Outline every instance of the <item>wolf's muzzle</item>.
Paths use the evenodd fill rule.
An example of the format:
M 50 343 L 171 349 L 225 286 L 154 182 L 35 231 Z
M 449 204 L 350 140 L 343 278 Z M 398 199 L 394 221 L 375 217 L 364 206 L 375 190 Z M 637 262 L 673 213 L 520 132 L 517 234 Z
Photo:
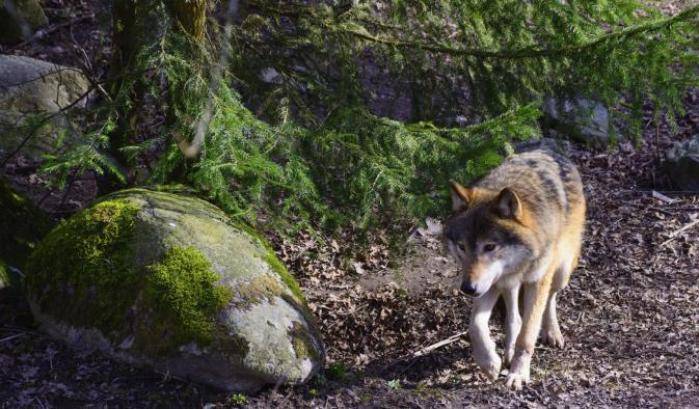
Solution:
M 477 288 L 473 287 L 470 283 L 463 281 L 460 288 L 462 292 L 468 295 L 472 296 L 476 294 L 476 289 Z

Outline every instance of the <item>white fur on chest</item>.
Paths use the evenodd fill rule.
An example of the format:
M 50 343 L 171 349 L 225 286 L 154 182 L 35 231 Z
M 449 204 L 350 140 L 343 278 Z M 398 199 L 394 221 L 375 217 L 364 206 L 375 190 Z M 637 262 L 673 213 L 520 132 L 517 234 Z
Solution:
M 525 273 L 523 277 L 523 281 L 528 283 L 537 282 L 544 276 L 549 269 L 551 264 L 553 261 L 553 252 L 549 248 L 544 255 L 536 262 L 534 266 L 529 272 Z
M 495 284 L 495 287 L 500 290 L 503 291 L 518 287 L 521 285 L 522 279 L 522 273 L 518 274 L 514 274 L 506 275 L 498 280 Z

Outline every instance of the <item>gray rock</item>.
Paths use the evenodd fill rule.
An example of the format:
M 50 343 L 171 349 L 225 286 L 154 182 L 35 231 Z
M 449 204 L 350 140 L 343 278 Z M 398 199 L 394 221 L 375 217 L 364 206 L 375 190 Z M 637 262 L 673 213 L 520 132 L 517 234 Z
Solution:
M 233 224 L 222 211 L 201 199 L 159 191 L 132 189 L 110 195 L 57 227 L 40 244 L 28 261 L 27 288 L 33 313 L 43 329 L 53 336 L 83 348 L 97 348 L 118 359 L 230 391 L 252 392 L 267 384 L 300 383 L 310 378 L 323 364 L 324 352 L 319 336 L 298 286 L 264 241 L 246 227 Z
M 44 61 L 22 56 L 6 55 L 0 55 L 0 109 L 26 113 L 41 111 L 50 112 L 56 112 L 68 106 L 85 94 L 88 89 L 89 82 L 80 70 Z
M 546 97 L 543 106 L 544 117 L 542 122 L 545 135 L 570 138 L 597 147 L 604 147 L 610 144 L 610 121 L 608 109 L 601 103 L 580 97 L 572 98 Z
M 11 44 L 30 38 L 33 32 L 40 26 L 47 24 L 48 20 L 41 7 L 39 0 L 0 0 L 0 43 Z
M 681 143 L 677 142 L 669 150 L 666 155 L 667 163 L 667 170 L 672 183 L 676 187 L 681 190 L 691 191 L 695 191 L 699 192 L 699 135 L 695 135 L 694 137 Z
M 50 114 L 56 113 L 69 106 L 84 107 L 85 98 L 78 101 L 89 90 L 89 82 L 80 70 L 22 56 L 0 55 L 0 158 L 21 146 L 23 152 L 33 159 L 39 158 L 41 154 L 53 149 L 56 140 L 61 132 L 67 132 L 74 137 L 75 129 L 64 115 L 54 115 L 49 118 L 42 118 Z M 32 136 L 22 145 L 28 134 Z

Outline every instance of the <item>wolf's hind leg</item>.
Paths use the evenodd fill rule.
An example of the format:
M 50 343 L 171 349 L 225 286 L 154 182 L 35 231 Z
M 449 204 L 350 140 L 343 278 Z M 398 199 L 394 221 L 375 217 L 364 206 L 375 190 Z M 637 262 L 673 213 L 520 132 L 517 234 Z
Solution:
M 469 331 L 472 349 L 474 358 L 477 364 L 486 375 L 492 379 L 497 379 L 501 368 L 501 360 L 496 351 L 494 342 L 491 337 L 488 324 L 492 310 L 500 294 L 498 290 L 493 287 L 484 295 L 474 300 L 471 315 L 471 322 Z
M 515 285 L 514 287 L 503 290 L 503 296 L 506 306 L 507 311 L 506 322 L 506 330 L 505 351 L 504 360 L 506 365 L 509 365 L 513 358 L 515 350 L 515 343 L 520 330 L 522 321 L 519 310 L 519 304 L 518 300 L 519 296 L 519 285 Z

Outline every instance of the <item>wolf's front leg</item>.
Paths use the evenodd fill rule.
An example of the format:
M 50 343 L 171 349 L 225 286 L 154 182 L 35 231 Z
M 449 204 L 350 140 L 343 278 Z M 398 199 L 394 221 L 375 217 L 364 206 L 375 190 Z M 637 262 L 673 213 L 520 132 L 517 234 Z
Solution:
M 495 348 L 495 344 L 490 335 L 488 323 L 493 308 L 499 296 L 499 290 L 493 287 L 484 295 L 474 300 L 471 315 L 471 321 L 469 330 L 473 355 L 477 364 L 484 373 L 493 380 L 498 377 L 501 367 L 501 359 L 497 354 Z
M 505 351 L 504 360 L 506 365 L 512 362 L 514 356 L 516 340 L 520 331 L 522 322 L 519 310 L 519 303 L 518 301 L 520 285 L 518 284 L 510 288 L 503 290 L 503 296 L 506 306 L 507 311 L 506 324 L 506 330 Z
M 522 326 L 515 345 L 515 352 L 506 383 L 509 388 L 520 390 L 530 379 L 530 365 L 536 341 L 540 331 L 544 310 L 545 310 L 551 286 L 552 274 L 549 272 L 537 282 L 533 283 L 525 283 L 523 287 L 524 293 L 524 314 Z

